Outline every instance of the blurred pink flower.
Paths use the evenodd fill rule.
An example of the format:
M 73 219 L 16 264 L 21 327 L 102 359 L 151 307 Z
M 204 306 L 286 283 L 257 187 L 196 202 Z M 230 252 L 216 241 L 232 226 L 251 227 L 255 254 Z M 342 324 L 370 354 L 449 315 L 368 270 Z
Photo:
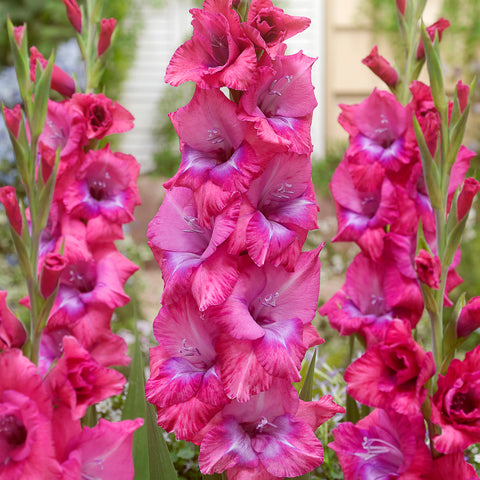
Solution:
M 442 427 L 442 433 L 434 438 L 434 446 L 440 452 L 448 454 L 462 451 L 469 446 L 480 441 L 480 345 L 471 351 L 467 352 L 463 361 L 456 359 L 452 360 L 445 375 L 440 375 L 438 381 L 438 389 L 434 396 L 431 404 L 432 412 L 432 422 Z

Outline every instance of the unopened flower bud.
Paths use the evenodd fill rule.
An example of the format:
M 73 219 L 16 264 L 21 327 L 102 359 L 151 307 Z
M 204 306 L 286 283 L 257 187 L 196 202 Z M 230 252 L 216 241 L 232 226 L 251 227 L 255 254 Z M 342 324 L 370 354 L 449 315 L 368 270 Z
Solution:
M 480 297 L 477 296 L 469 300 L 467 304 L 463 307 L 460 313 L 457 323 L 457 337 L 467 337 L 475 330 L 480 327 Z
M 457 217 L 458 221 L 462 220 L 468 213 L 471 207 L 473 200 L 475 196 L 478 192 L 480 188 L 480 183 L 474 178 L 470 177 L 465 179 L 463 187 L 458 197 L 457 204 Z
M 17 104 L 12 110 L 6 107 L 3 108 L 3 113 L 5 121 L 7 128 L 12 135 L 18 140 L 20 127 L 22 116 L 21 105 Z
M 54 64 L 51 81 L 51 88 L 66 97 L 70 97 L 75 93 L 76 87 L 74 80 L 66 72 L 56 65 Z M 36 74 L 36 65 L 38 59 L 42 68 L 45 68 L 48 62 L 38 50 L 36 47 L 30 47 L 30 77 L 32 82 L 35 82 Z
M 430 288 L 438 290 L 440 286 L 440 280 L 442 268 L 438 255 L 433 256 L 422 248 L 415 259 L 415 263 L 417 274 L 419 281 L 429 286 Z
M 2 203 L 5 209 L 8 220 L 13 229 L 21 236 L 23 223 L 22 217 L 17 199 L 16 194 L 15 188 L 11 186 L 7 186 L 0 188 L 0 203 Z
M 99 58 L 109 47 L 111 42 L 111 38 L 116 25 L 116 21 L 114 17 L 109 19 L 101 19 L 101 28 L 99 36 L 99 39 L 97 47 L 97 54 Z
M 362 63 L 371 69 L 379 78 L 385 82 L 388 86 L 393 87 L 398 83 L 398 73 L 384 57 L 378 54 L 377 46 L 374 46 L 371 51 L 369 55 L 362 60 Z
M 60 276 L 64 269 L 67 263 L 64 257 L 57 253 L 50 252 L 46 254 L 42 268 L 40 279 L 40 291 L 43 297 L 47 298 L 54 292 L 58 285 Z
M 67 17 L 71 24 L 78 33 L 81 33 L 82 29 L 82 18 L 81 11 L 76 1 L 77 0 L 62 0 L 66 8 Z
M 437 22 L 426 28 L 427 33 L 432 42 L 434 41 L 436 33 L 438 32 L 439 42 L 442 38 L 443 31 L 450 26 L 450 22 L 444 18 L 440 18 Z M 418 47 L 416 56 L 417 60 L 424 58 L 425 54 L 424 45 L 421 39 Z

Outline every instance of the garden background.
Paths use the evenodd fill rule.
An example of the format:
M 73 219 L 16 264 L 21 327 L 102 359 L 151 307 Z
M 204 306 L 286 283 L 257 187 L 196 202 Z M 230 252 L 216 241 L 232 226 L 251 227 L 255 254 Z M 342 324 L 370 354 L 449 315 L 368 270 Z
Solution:
M 139 181 L 142 202 L 121 246 L 126 255 L 141 267 L 126 287 L 133 301 L 118 312 L 114 328 L 133 342 L 134 323 L 141 334 L 145 353 L 154 342 L 151 336 L 151 323 L 159 310 L 162 285 L 161 273 L 146 243 L 146 226 L 156 212 L 163 197 L 162 183 L 174 174 L 179 164 L 178 139 L 166 114 L 185 104 L 194 92 L 191 84 L 175 88 L 164 84 L 165 69 L 176 47 L 191 35 L 189 8 L 202 4 L 191 0 L 106 1 L 104 16 L 117 18 L 120 28 L 103 82 L 106 95 L 119 100 L 136 118 L 136 128 L 117 141 L 121 150 L 135 156 L 142 165 L 142 175 Z M 391 36 L 396 29 L 395 3 L 378 0 L 344 0 L 333 2 L 326 0 L 282 0 L 274 3 L 290 14 L 307 16 L 312 19 L 312 27 L 288 42 L 293 51 L 303 50 L 305 54 L 318 58 L 312 74 L 318 104 L 312 126 L 313 156 L 313 177 L 320 207 L 319 230 L 312 233 L 308 249 L 327 240 L 322 256 L 321 303 L 329 299 L 343 283 L 345 269 L 358 250 L 354 246 L 328 243 L 336 231 L 336 217 L 328 186 L 331 176 L 347 145 L 347 135 L 337 122 L 339 103 L 355 104 L 367 97 L 375 86 L 383 88 L 380 80 L 361 63 L 373 44 L 382 44 L 382 55 L 391 59 L 396 53 Z M 83 71 L 62 2 L 55 0 L 40 2 L 33 0 L 3 0 L 0 6 L 0 21 L 3 26 L 8 14 L 14 24 L 28 23 L 30 40 L 46 57 L 54 47 L 58 64 L 81 80 Z M 427 24 L 442 16 L 449 19 L 452 26 L 445 34 L 448 39 L 442 45 L 446 78 L 451 78 L 451 92 L 458 77 L 468 84 L 480 69 L 480 6 L 477 1 L 428 0 L 425 18 Z M 332 394 L 337 403 L 344 404 L 342 374 L 349 343 L 330 328 L 326 320 L 319 317 L 316 322 L 319 332 L 327 341 L 321 349 L 322 356 L 317 365 L 317 394 Z M 16 264 L 6 219 L 2 210 L 0 218 L 0 289 L 9 291 L 9 306 L 19 317 L 29 313 L 16 302 L 25 295 L 26 288 Z M 465 280 L 464 286 L 469 297 L 480 293 L 480 278 L 476 273 L 480 265 L 480 241 L 477 227 L 480 211 L 477 204 L 469 220 L 470 226 L 462 248 L 463 259 L 459 273 Z M 14 70 L 11 66 L 6 29 L 0 29 L 0 100 L 10 107 L 19 102 Z M 170 439 L 170 445 L 180 478 L 200 478 L 194 459 L 195 450 L 192 445 Z M 14 160 L 2 118 L 0 128 L 0 186 L 11 184 L 15 177 Z M 478 150 L 480 103 L 479 97 L 472 110 L 466 144 L 471 150 Z M 121 396 L 103 404 L 104 415 L 113 419 L 123 404 Z M 465 349 L 479 343 L 480 337 L 473 334 Z M 330 421 L 321 430 L 332 430 Z

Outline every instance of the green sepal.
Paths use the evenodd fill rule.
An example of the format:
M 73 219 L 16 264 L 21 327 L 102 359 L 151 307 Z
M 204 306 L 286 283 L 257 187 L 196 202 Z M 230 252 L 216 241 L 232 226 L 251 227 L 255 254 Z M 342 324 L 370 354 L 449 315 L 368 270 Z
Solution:
M 38 60 L 36 69 L 37 75 L 37 80 L 34 87 L 34 97 L 33 112 L 30 121 L 30 126 L 32 137 L 32 139 L 39 137 L 43 130 L 47 112 L 50 88 L 54 62 L 54 56 L 52 53 L 44 70 L 40 69 Z M 41 71 L 40 75 L 37 73 Z
M 92 428 L 96 426 L 98 422 L 98 418 L 95 405 L 93 404 L 88 407 L 85 415 L 81 420 L 82 426 Z
M 9 17 L 7 19 L 7 31 L 9 40 L 10 50 L 11 50 L 18 83 L 21 96 L 25 101 L 31 97 L 29 93 L 31 89 L 30 70 L 28 51 L 27 30 L 26 25 L 24 28 L 22 41 L 20 47 L 16 42 L 14 34 L 14 27 Z
M 446 229 L 447 235 L 454 230 L 458 222 L 457 217 L 457 203 L 459 192 L 459 188 L 457 188 L 454 193 L 450 206 L 450 210 L 447 216 Z
M 345 420 L 350 422 L 355 423 L 361 418 L 358 406 L 354 398 L 352 397 L 347 393 L 346 398 L 346 415 Z
M 29 252 L 24 240 L 21 236 L 19 236 L 15 229 L 10 225 L 10 229 L 11 235 L 13 240 L 19 263 L 21 271 L 27 280 L 29 279 L 33 279 L 33 272 L 31 266 Z M 26 230 L 25 224 L 25 220 L 24 218 L 22 230 Z
M 28 184 L 30 180 L 29 153 L 29 147 L 28 142 L 24 143 L 22 139 L 23 136 L 18 136 L 21 138 L 17 139 L 9 130 L 9 135 L 15 156 L 16 164 L 18 171 L 23 182 Z M 22 124 L 24 122 L 22 117 Z
M 443 76 L 443 71 L 440 57 L 438 35 L 436 35 L 433 45 L 428 34 L 425 26 L 422 21 L 421 32 L 422 40 L 424 48 L 427 67 L 429 75 L 430 85 L 433 101 L 442 118 L 444 118 L 444 113 L 446 113 L 448 106 L 448 100 L 445 91 Z
M 448 367 L 455 356 L 456 349 L 463 341 L 458 339 L 456 329 L 457 331 L 457 324 L 458 318 L 462 309 L 466 305 L 465 292 L 463 292 L 456 301 L 449 321 L 445 327 L 443 339 L 443 345 L 444 357 L 439 374 L 444 375 L 448 369 Z
M 431 155 L 421 128 L 419 123 L 415 116 L 413 116 L 413 123 L 423 167 L 425 182 L 432 207 L 440 211 L 442 200 L 440 185 L 440 173 L 437 165 Z
M 463 233 L 465 229 L 466 222 L 468 218 L 468 212 L 462 220 L 458 221 L 455 226 L 448 234 L 444 256 L 441 260 L 443 266 L 447 268 L 452 262 L 455 254 L 460 244 Z M 456 215 L 456 208 L 454 212 L 451 211 L 450 214 Z
M 459 118 L 457 122 L 451 125 L 450 130 L 449 140 L 449 144 L 447 152 L 447 163 L 449 171 L 456 159 L 464 137 L 466 126 L 467 121 L 470 110 L 470 105 L 467 105 L 465 109 Z
M 311 401 L 313 397 L 313 389 L 315 374 L 317 352 L 315 348 L 311 359 L 309 365 L 305 378 L 302 388 L 299 394 L 299 398 L 304 401 Z
M 434 316 L 435 318 L 439 319 L 439 312 L 437 303 L 433 289 L 427 285 L 419 282 L 425 307 L 430 317 Z

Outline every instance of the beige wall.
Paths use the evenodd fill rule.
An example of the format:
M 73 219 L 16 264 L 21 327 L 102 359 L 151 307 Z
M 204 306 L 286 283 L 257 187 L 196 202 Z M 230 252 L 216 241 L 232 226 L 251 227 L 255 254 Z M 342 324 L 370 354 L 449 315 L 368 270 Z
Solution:
M 337 122 L 338 115 L 341 111 L 337 104 L 355 104 L 360 102 L 370 94 L 374 87 L 386 89 L 386 85 L 381 81 L 365 66 L 360 61 L 369 54 L 375 42 L 374 33 L 367 27 L 361 24 L 359 17 L 362 0 L 326 0 L 326 72 L 325 95 L 326 136 L 328 142 L 339 140 L 347 140 L 347 134 Z M 437 20 L 438 10 L 442 0 L 428 0 L 424 17 L 425 24 L 429 24 Z M 393 63 L 392 56 L 387 41 L 378 45 L 379 53 Z

